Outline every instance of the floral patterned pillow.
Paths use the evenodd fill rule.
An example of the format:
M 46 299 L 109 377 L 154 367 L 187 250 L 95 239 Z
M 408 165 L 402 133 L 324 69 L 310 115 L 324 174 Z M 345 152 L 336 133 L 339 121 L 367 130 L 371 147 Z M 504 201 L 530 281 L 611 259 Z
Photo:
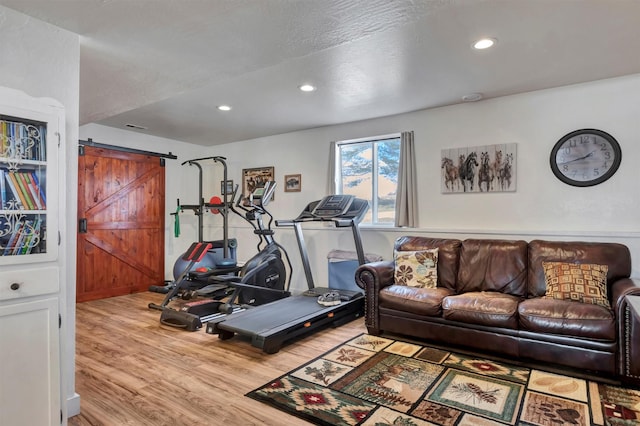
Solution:
M 394 257 L 395 265 L 394 276 L 396 284 L 424 288 L 437 288 L 437 274 L 438 248 L 433 249 L 416 251 L 394 251 Z

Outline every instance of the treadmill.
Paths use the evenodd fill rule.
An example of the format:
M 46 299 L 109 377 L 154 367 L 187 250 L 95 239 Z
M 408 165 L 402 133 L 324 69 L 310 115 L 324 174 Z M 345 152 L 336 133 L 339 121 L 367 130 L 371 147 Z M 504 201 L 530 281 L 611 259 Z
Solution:
M 364 312 L 364 294 L 359 291 L 353 291 L 315 287 L 302 229 L 302 223 L 314 221 L 332 222 L 338 228 L 351 228 L 359 263 L 365 263 L 365 257 L 358 225 L 370 207 L 368 201 L 356 198 L 351 195 L 329 195 L 323 199 L 309 203 L 299 216 L 292 220 L 276 220 L 276 227 L 293 227 L 300 252 L 308 288 L 302 295 L 292 296 L 246 310 L 226 317 L 220 320 L 208 322 L 206 328 L 207 334 L 216 334 L 223 340 L 230 339 L 236 334 L 250 337 L 252 345 L 262 349 L 265 353 L 272 354 L 278 352 L 283 345 L 295 339 L 312 333 L 330 325 L 336 327 L 362 316 Z M 336 291 L 340 293 L 341 303 L 333 306 L 322 306 L 317 301 L 317 297 L 329 291 Z

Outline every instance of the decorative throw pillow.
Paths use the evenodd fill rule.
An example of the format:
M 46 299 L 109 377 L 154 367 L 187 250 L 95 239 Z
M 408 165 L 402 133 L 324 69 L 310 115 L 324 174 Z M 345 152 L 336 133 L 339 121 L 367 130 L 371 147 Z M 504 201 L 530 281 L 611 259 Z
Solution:
M 546 287 L 546 293 L 544 297 L 600 305 L 610 309 L 610 304 L 607 295 L 607 278 L 608 266 L 595 264 L 575 264 L 560 262 L 542 262 L 545 275 Z
M 396 284 L 424 288 L 437 288 L 437 272 L 438 248 L 433 249 L 416 251 L 394 251 L 395 268 L 394 275 Z

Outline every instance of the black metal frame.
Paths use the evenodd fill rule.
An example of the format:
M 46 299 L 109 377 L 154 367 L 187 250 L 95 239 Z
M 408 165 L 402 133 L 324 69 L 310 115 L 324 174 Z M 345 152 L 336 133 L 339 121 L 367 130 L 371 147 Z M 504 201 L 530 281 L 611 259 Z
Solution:
M 167 154 L 159 153 L 148 151 L 125 147 L 94 142 L 90 137 L 88 140 L 78 140 L 79 146 L 88 146 L 113 150 L 131 153 L 153 156 L 162 158 L 177 159 L 178 157 L 170 152 Z

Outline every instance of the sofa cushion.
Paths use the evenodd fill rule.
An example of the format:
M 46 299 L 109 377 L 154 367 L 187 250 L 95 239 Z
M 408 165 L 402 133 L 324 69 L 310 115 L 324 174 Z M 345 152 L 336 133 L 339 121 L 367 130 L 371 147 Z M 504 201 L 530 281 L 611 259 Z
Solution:
M 451 295 L 454 291 L 440 287 L 431 289 L 404 286 L 400 285 L 392 285 L 381 290 L 379 294 L 379 303 L 380 307 L 404 311 L 420 315 L 433 316 L 442 316 L 442 301 L 444 297 Z
M 518 297 L 525 297 L 527 289 L 527 242 L 520 240 L 512 240 L 468 239 L 462 242 L 460 254 L 460 264 L 458 272 L 458 279 L 456 285 L 456 293 L 460 294 L 469 292 L 492 291 L 508 294 Z
M 624 245 L 616 243 L 584 242 L 571 242 L 534 240 L 529 243 L 528 280 L 528 298 L 545 296 L 546 290 L 546 285 L 542 261 L 557 261 L 577 263 L 590 263 L 608 266 L 607 278 L 609 285 L 616 280 L 629 277 L 631 273 L 631 257 L 629 249 Z
M 606 265 L 588 264 L 580 264 L 560 262 L 543 262 L 543 268 L 545 272 L 545 279 L 547 287 L 546 292 L 544 297 L 554 299 L 575 301 L 575 302 L 595 304 L 610 308 L 610 304 L 607 298 L 607 291 L 606 280 L 608 268 Z
M 445 297 L 442 303 L 443 315 L 445 319 L 455 321 L 482 325 L 516 329 L 518 324 L 517 313 L 518 304 L 521 299 L 512 295 L 495 292 L 471 292 L 455 295 Z
M 415 236 L 404 236 L 396 239 L 394 246 L 394 250 L 403 251 L 412 251 L 438 248 L 438 263 L 437 268 L 438 286 L 454 290 L 456 281 L 459 262 L 459 253 L 461 240 L 432 238 Z
M 521 302 L 518 307 L 518 315 L 521 328 L 533 332 L 572 336 L 578 338 L 597 339 L 601 340 L 614 341 L 616 337 L 614 314 L 611 310 L 599 305 L 577 303 L 570 301 L 545 298 L 533 298 Z
M 394 259 L 395 263 L 394 272 L 394 282 L 399 285 L 405 285 L 414 287 L 429 288 L 435 288 L 437 285 L 437 274 L 438 248 L 433 249 L 416 251 L 394 251 Z

